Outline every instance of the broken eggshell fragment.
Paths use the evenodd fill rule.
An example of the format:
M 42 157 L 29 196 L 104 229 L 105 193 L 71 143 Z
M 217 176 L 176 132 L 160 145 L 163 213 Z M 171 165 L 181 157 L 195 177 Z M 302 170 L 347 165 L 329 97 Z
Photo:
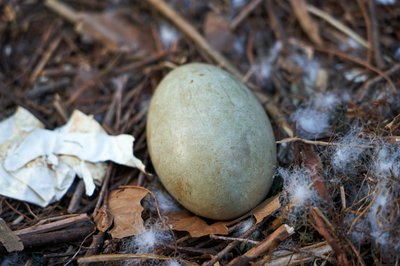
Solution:
M 250 90 L 228 73 L 215 66 L 199 63 L 192 63 L 177 68 L 168 74 L 157 87 L 150 104 L 147 123 L 147 139 L 150 156 L 155 169 L 161 181 L 171 195 L 187 209 L 198 215 L 213 219 L 224 220 L 235 218 L 249 211 L 265 198 L 270 188 L 276 160 L 275 140 L 269 119 L 261 105 Z

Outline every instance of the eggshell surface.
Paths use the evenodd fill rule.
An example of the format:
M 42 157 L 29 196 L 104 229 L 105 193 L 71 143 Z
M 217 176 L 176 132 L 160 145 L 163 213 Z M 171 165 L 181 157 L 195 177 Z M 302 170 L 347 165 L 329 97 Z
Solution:
M 276 160 L 275 140 L 269 119 L 261 105 L 250 90 L 227 72 L 215 66 L 199 63 L 193 63 L 178 67 L 169 73 L 159 84 L 150 103 L 147 121 L 147 139 L 149 152 L 153 165 L 163 184 L 170 194 L 187 209 L 198 215 L 212 219 L 223 220 L 233 219 L 249 211 L 264 199 L 270 188 Z

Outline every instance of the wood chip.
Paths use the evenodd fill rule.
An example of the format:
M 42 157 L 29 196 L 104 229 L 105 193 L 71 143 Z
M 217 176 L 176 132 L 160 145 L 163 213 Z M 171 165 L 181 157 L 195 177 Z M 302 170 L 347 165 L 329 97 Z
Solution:
M 279 209 L 280 209 L 281 206 L 279 198 L 279 194 L 275 196 L 266 200 L 256 207 L 252 212 L 252 213 L 256 220 L 256 224 L 260 223 L 263 219 L 269 216 Z
M 24 246 L 20 238 L 10 229 L 5 221 L 1 218 L 0 219 L 0 241 L 6 249 L 8 253 L 9 252 L 20 251 L 24 249 Z

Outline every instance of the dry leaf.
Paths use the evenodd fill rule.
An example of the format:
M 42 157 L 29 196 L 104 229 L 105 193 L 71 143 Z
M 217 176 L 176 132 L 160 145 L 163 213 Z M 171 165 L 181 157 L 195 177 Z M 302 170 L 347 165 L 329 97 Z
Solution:
M 115 190 L 111 193 L 109 200 L 109 205 L 111 213 L 114 217 L 114 227 L 110 232 L 114 238 L 120 238 L 139 234 L 145 231 L 143 220 L 141 216 L 143 209 L 141 201 L 150 191 L 142 187 L 131 186 Z M 182 231 L 187 231 L 191 237 L 197 237 L 206 236 L 211 234 L 228 235 L 228 226 L 233 221 L 220 221 L 209 224 L 201 218 L 183 209 L 179 210 L 174 209 L 169 212 L 163 212 L 163 215 L 167 217 L 167 222 L 173 230 Z M 281 207 L 278 196 L 267 199 L 246 215 L 253 215 L 258 223 Z M 163 190 L 161 187 L 156 189 Z
M 111 226 L 113 222 L 113 217 L 109 209 L 104 206 L 101 207 L 101 208 L 95 211 L 93 219 L 95 223 L 98 230 L 102 232 L 106 232 Z
M 168 223 L 172 228 L 173 230 L 182 231 L 186 231 L 193 237 L 199 237 L 213 234 L 228 235 L 228 227 L 234 223 L 251 215 L 255 216 L 256 223 L 260 223 L 264 219 L 272 214 L 281 207 L 279 199 L 279 194 L 266 200 L 260 204 L 248 213 L 240 218 L 233 221 L 222 221 L 209 224 L 204 220 L 200 217 L 193 214 L 183 209 L 177 211 L 175 207 L 170 211 L 167 210 L 162 212 L 168 219 Z M 161 202 L 161 203 L 173 206 L 178 205 L 175 201 L 174 202 Z M 158 186 L 159 193 L 168 193 L 162 188 Z M 174 201 L 171 197 L 169 200 Z M 163 199 L 164 201 L 169 199 Z
M 208 235 L 213 234 L 219 234 L 224 235 L 228 234 L 228 222 L 216 222 L 212 224 L 208 224 L 205 220 L 188 211 L 176 201 L 173 198 L 162 186 L 159 182 L 158 184 L 153 185 L 152 189 L 157 199 L 161 214 L 167 218 L 166 222 L 170 227 L 171 229 L 179 231 L 185 231 L 189 233 L 192 237 L 199 237 Z
M 208 235 L 213 234 L 228 235 L 228 228 L 227 226 L 228 222 L 216 222 L 210 225 L 207 224 L 204 220 L 197 216 L 185 211 L 181 211 L 183 212 L 170 213 L 166 215 L 168 218 L 168 222 L 172 227 L 173 230 L 182 231 L 188 231 L 191 237 L 199 237 Z
M 129 236 L 141 234 L 141 233 L 145 232 L 144 222 L 141 216 L 143 209 L 144 209 L 141 204 L 141 200 L 150 192 L 146 189 L 141 187 L 130 186 L 117 189 L 111 192 L 109 199 L 109 207 L 112 214 L 114 218 L 114 227 L 110 232 L 113 238 L 121 238 Z

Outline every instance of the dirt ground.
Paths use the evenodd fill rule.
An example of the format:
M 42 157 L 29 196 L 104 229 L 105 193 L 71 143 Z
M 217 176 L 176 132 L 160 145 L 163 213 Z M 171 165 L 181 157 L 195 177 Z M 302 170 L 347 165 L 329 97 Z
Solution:
M 103 165 L 105 178 L 90 197 L 85 194 L 83 182 L 77 177 L 62 199 L 43 207 L 0 195 L 0 265 L 251 265 L 399 265 L 400 258 L 400 2 L 395 0 L 319 1 L 294 0 L 206 1 L 183 0 L 111 1 L 6 0 L 0 2 L 0 121 L 13 115 L 18 106 L 27 110 L 50 130 L 64 125 L 75 109 L 92 116 L 110 135 L 129 134 L 135 137 L 134 153 L 146 166 L 146 172 L 109 162 Z M 255 93 L 271 119 L 277 143 L 278 164 L 272 188 L 265 202 L 241 218 L 221 222 L 204 219 L 188 213 L 175 203 L 163 188 L 151 163 L 146 143 L 146 118 L 150 99 L 161 79 L 175 67 L 191 62 L 203 62 L 222 67 L 244 83 Z M 126 201 L 118 201 L 115 193 L 125 193 Z M 0 180 L 4 190 L 8 183 Z M 141 231 L 135 231 L 140 224 Z

